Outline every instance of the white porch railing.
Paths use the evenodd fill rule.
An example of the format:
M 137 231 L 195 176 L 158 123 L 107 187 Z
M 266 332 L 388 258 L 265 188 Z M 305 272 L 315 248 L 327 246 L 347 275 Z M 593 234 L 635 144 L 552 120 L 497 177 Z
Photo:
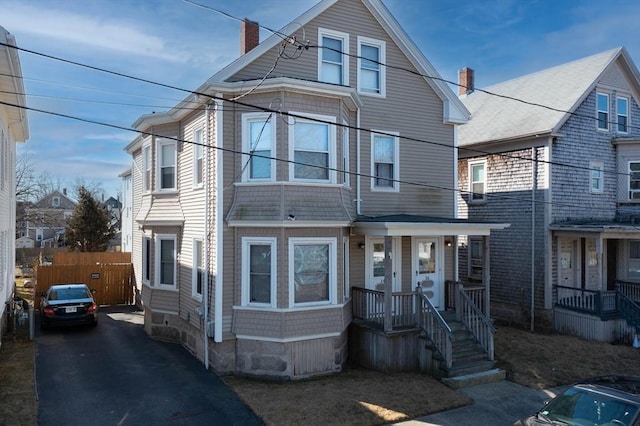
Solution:
M 486 317 L 468 294 L 462 288 L 457 292 L 456 307 L 456 315 L 459 321 L 463 323 L 467 329 L 481 345 L 487 354 L 489 360 L 494 361 L 494 339 L 495 329 L 490 320 Z
M 453 335 L 452 330 L 434 306 L 422 291 L 421 287 L 418 287 L 417 294 L 421 308 L 421 313 L 419 321 L 419 325 L 427 337 L 433 344 L 436 349 L 443 358 L 446 368 L 451 368 L 453 363 L 453 351 L 452 347 Z
M 384 326 L 384 292 L 357 287 L 352 287 L 353 317 L 375 323 Z M 407 327 L 416 327 L 418 322 L 417 307 L 416 296 L 414 292 L 396 292 L 392 294 L 392 328 Z

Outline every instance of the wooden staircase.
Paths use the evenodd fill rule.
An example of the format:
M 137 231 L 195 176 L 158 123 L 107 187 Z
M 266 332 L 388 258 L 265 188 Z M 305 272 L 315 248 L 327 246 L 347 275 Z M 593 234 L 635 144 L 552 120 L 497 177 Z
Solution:
M 488 355 L 482 347 L 469 331 L 464 326 L 461 322 L 457 321 L 455 311 L 445 311 L 440 314 L 450 327 L 453 334 L 452 346 L 453 362 L 450 368 L 441 368 L 442 376 L 441 378 L 444 383 L 453 388 L 458 388 L 470 386 L 483 383 L 488 383 L 503 380 L 505 377 L 505 372 L 495 367 L 496 362 L 489 359 Z M 433 354 L 438 354 L 435 350 Z

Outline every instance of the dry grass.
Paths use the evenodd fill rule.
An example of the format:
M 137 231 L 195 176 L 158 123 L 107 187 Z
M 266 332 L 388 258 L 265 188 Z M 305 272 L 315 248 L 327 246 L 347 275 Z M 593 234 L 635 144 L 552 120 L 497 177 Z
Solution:
M 495 350 L 500 367 L 507 371 L 507 379 L 532 388 L 541 389 L 568 384 L 591 377 L 610 374 L 628 374 L 640 376 L 640 350 L 627 345 L 618 345 L 587 341 L 577 337 L 554 334 L 541 334 L 508 327 L 500 327 L 497 332 L 495 342 Z
M 236 377 L 229 377 L 224 379 L 267 425 L 292 425 L 296 424 L 315 425 L 335 425 L 380 424 L 395 422 L 466 405 L 473 401 L 461 393 L 453 391 L 429 376 L 409 373 L 387 374 L 359 369 L 354 369 L 341 374 L 307 381 L 280 383 L 271 383 Z

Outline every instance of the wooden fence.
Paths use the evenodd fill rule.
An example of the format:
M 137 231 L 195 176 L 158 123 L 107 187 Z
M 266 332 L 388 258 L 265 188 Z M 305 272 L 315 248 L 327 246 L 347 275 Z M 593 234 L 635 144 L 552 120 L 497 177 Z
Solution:
M 70 283 L 84 283 L 91 289 L 96 291 L 94 295 L 96 302 L 100 305 L 132 304 L 134 300 L 134 281 L 133 266 L 130 262 L 130 253 L 57 253 L 54 259 L 54 264 L 38 266 L 36 270 L 36 294 L 46 292 L 52 285 Z M 40 298 L 36 297 L 34 302 L 35 308 L 39 308 Z

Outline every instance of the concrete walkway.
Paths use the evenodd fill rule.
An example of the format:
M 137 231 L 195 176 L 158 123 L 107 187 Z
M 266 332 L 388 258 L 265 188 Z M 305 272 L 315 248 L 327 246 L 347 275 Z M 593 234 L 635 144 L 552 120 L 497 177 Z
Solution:
M 535 390 L 506 380 L 497 382 L 478 385 L 458 390 L 474 400 L 474 403 L 468 406 L 427 416 L 396 424 L 406 426 L 429 425 L 437 425 L 441 426 L 458 425 L 490 426 L 511 425 L 520 418 L 525 417 L 539 410 L 545 401 L 554 397 L 562 389 L 542 390 Z

